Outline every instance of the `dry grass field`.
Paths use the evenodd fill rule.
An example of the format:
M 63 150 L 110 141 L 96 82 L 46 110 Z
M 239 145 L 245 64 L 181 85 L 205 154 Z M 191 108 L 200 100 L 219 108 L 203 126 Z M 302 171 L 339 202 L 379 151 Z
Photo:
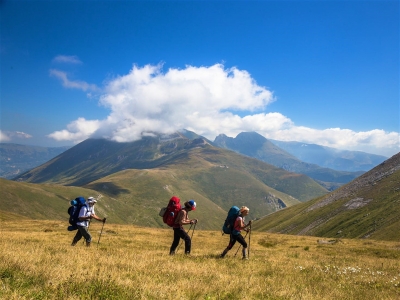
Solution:
M 192 257 L 183 256 L 183 244 L 174 257 L 168 255 L 172 237 L 172 229 L 158 229 L 124 225 L 105 224 L 99 245 L 97 244 L 103 223 L 96 222 L 91 225 L 93 245 L 87 249 L 81 241 L 75 248 L 70 246 L 74 233 L 66 231 L 66 222 L 20 220 L 16 221 L 2 221 L 0 228 L 0 299 L 7 299 L 364 299 L 400 299 L 400 243 L 369 240 L 337 240 L 335 244 L 317 243 L 318 238 L 253 232 L 250 241 L 250 260 L 242 261 L 239 252 L 235 258 L 238 245 L 223 260 L 217 257 L 227 244 L 228 237 L 216 231 L 194 231 Z

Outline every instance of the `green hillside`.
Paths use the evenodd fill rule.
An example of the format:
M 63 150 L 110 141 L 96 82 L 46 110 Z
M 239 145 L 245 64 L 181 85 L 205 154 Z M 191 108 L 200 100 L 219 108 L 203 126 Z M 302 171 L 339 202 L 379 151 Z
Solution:
M 116 210 L 128 223 L 143 224 L 150 226 L 162 226 L 162 221 L 158 214 L 160 208 L 166 205 L 166 201 L 173 195 L 177 195 L 183 202 L 193 198 L 197 203 L 198 209 L 191 215 L 202 220 L 199 224 L 199 228 L 208 228 L 219 229 L 226 216 L 226 211 L 233 205 L 248 205 L 251 211 L 250 218 L 257 218 L 280 209 L 280 205 L 290 206 L 299 203 L 295 198 L 266 186 L 260 179 L 251 173 L 252 168 L 248 165 L 249 171 L 244 171 L 231 166 L 217 164 L 206 161 L 202 155 L 202 149 L 198 148 L 190 152 L 189 156 L 181 160 L 176 160 L 174 164 L 167 165 L 162 168 L 158 168 L 142 170 L 127 170 L 118 172 L 84 186 L 90 189 L 95 190 L 104 195 L 109 199 L 111 210 Z M 213 155 L 214 159 L 218 159 L 218 155 Z
M 99 193 L 96 191 L 80 187 L 64 186 L 52 184 L 35 184 L 12 181 L 0 178 L 0 211 L 9 213 L 11 219 L 13 214 L 35 220 L 65 220 L 67 227 L 68 219 L 67 209 L 70 205 L 70 201 L 74 199 L 78 196 L 82 196 L 86 198 L 90 196 L 99 197 Z M 114 223 L 125 223 L 120 217 L 107 209 L 104 204 L 103 200 L 100 195 L 99 203 L 96 206 L 96 211 L 100 214 L 106 213 Z
M 254 229 L 258 230 L 299 235 L 309 235 L 336 238 L 367 238 L 387 240 L 398 240 L 400 228 L 400 153 L 399 153 L 350 183 L 327 195 L 307 202 L 299 204 L 266 216 L 254 224 Z

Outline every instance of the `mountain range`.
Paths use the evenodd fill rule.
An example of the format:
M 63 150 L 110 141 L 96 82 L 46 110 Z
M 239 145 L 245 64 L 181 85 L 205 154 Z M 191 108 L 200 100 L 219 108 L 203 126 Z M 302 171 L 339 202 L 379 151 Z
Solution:
M 302 161 L 308 163 L 315 164 L 321 167 L 328 168 L 340 171 L 356 172 L 361 171 L 368 171 L 388 159 L 388 157 L 357 151 L 341 150 L 314 144 L 310 144 L 292 141 L 290 142 L 273 140 L 269 140 L 274 144 Z
M 256 132 L 242 132 L 234 138 L 228 137 L 226 135 L 222 134 L 216 137 L 214 144 L 217 146 L 235 151 L 244 155 L 255 158 L 291 172 L 303 174 L 312 178 L 329 190 L 333 190 L 345 183 L 349 182 L 364 173 L 363 171 L 353 172 L 335 170 L 309 163 L 304 162 L 282 149 Z
M 328 191 L 312 179 L 304 175 L 286 171 L 255 159 L 224 149 L 213 146 L 206 139 L 198 138 L 190 139 L 179 133 L 171 135 L 156 135 L 146 137 L 139 141 L 128 143 L 121 143 L 100 139 L 88 139 L 71 148 L 44 164 L 16 177 L 17 182 L 81 187 L 102 195 L 107 201 L 108 209 L 118 212 L 119 218 L 128 223 L 138 223 L 150 226 L 161 226 L 158 211 L 172 195 L 177 195 L 183 199 L 195 198 L 198 203 L 200 215 L 207 213 L 207 219 L 218 219 L 228 209 L 239 202 L 246 203 L 252 210 L 252 216 L 255 218 L 278 210 L 328 193 Z M 217 225 L 212 222 L 202 226 L 209 228 Z
M 17 176 L 46 162 L 70 148 L 69 146 L 61 147 L 48 147 L 30 146 L 8 143 L 0 143 L 0 177 L 4 178 L 11 179 Z
M 152 135 L 131 143 L 118 143 L 100 139 L 89 139 L 67 150 L 45 163 L 17 177 L 15 181 L 0 179 L 1 189 L 0 216 L 17 216 L 41 219 L 67 219 L 66 210 L 70 200 L 79 195 L 94 196 L 99 199 L 96 212 L 115 223 L 157 227 L 164 226 L 158 213 L 172 195 L 178 195 L 182 200 L 195 199 L 199 209 L 191 213 L 200 220 L 198 229 L 219 229 L 231 205 L 248 205 L 251 211 L 248 218 L 257 220 L 254 224 L 254 229 L 308 235 L 391 239 L 393 230 L 397 225 L 396 217 L 399 191 L 399 156 L 395 156 L 330 193 L 313 179 L 306 175 L 287 171 L 247 155 L 216 146 L 219 141 L 212 142 L 192 132 L 186 131 L 169 135 Z M 257 149 L 251 138 L 266 143 L 256 135 L 244 133 L 245 140 L 249 149 Z M 358 214 L 363 209 L 363 215 Z

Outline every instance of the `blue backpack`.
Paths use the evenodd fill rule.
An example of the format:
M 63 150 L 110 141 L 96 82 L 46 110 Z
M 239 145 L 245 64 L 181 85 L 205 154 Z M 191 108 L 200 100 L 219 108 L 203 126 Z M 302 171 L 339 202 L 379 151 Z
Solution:
M 82 207 L 83 206 L 84 206 L 86 201 L 85 201 L 84 197 L 82 197 L 80 196 L 70 202 L 71 206 L 68 209 L 69 218 L 69 222 L 70 226 L 67 227 L 68 231 L 73 231 L 78 229 L 77 224 L 77 223 L 79 220 L 79 213 Z
M 239 207 L 235 206 L 232 206 L 228 212 L 227 218 L 226 219 L 223 225 L 222 230 L 225 234 L 230 234 L 235 233 L 233 229 L 236 218 L 239 216 L 240 212 L 240 211 Z

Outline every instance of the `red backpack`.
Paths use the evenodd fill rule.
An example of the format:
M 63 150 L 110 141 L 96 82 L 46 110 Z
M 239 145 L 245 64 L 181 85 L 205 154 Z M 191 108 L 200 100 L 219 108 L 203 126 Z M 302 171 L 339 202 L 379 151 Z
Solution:
M 179 198 L 175 196 L 173 196 L 169 201 L 167 207 L 162 208 L 159 215 L 163 217 L 163 222 L 170 226 L 171 227 L 175 224 L 175 220 L 180 210 L 182 209 Z

